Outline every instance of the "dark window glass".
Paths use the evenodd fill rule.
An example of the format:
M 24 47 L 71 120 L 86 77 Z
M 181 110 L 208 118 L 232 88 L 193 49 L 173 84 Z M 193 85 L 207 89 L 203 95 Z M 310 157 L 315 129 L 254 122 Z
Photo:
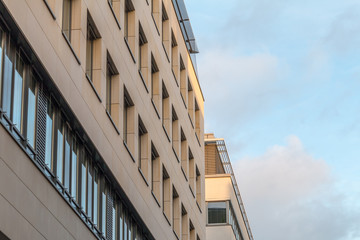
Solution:
M 56 159 L 56 175 L 58 179 L 62 184 L 63 182 L 63 156 L 64 148 L 63 150 L 64 145 L 64 141 L 63 143 L 64 138 L 63 133 L 64 123 L 62 119 L 61 120 L 61 115 L 58 111 L 57 118 L 58 123 L 57 130 L 57 145 L 56 152 L 57 150 Z
M 13 69 L 14 53 L 14 47 L 12 47 L 13 43 L 11 41 L 11 47 L 10 45 L 10 41 L 11 40 L 7 39 L 6 44 L 6 48 L 4 56 L 4 63 L 3 84 L 3 94 L 2 103 L 3 111 L 5 111 L 5 113 L 10 119 L 11 109 L 11 104 L 12 84 Z
M 35 134 L 36 128 L 35 130 L 36 124 L 36 108 L 37 104 L 36 97 L 36 81 L 35 77 L 31 77 L 30 79 L 29 77 L 28 90 L 27 111 L 27 128 L 26 126 L 27 131 L 26 135 L 29 143 L 34 149 L 35 147 Z
M 53 116 L 54 118 L 53 108 L 52 104 L 50 100 L 48 100 L 47 105 L 46 125 L 46 134 L 45 153 L 45 163 L 47 167 L 53 171 L 52 155 L 53 143 Z
M 80 161 L 80 202 L 81 200 L 80 205 L 85 212 L 86 206 L 86 173 L 87 175 L 86 166 L 86 161 L 84 156 L 81 156 Z
M 94 46 L 95 34 L 90 24 L 88 24 L 87 40 L 86 45 L 86 73 L 88 78 L 92 81 L 93 76 L 93 50 Z
M 67 126 L 66 129 L 65 134 L 64 159 L 64 182 L 63 182 L 65 189 L 70 189 L 70 167 L 71 147 L 71 143 L 72 139 L 71 136 L 70 131 Z
M 99 200 L 98 202 L 99 196 L 99 179 L 98 172 L 97 168 L 94 168 L 93 185 L 93 221 L 95 225 L 98 225 L 98 220 L 99 216 L 98 211 L 99 213 Z
M 13 107 L 12 111 L 13 117 L 12 115 L 12 120 L 16 127 L 21 131 L 22 121 L 21 123 L 22 117 L 21 119 L 22 113 L 23 93 L 24 67 L 24 63 L 19 53 L 17 53 L 16 56 L 16 60 L 15 73 L 13 91 Z
M 78 159 L 78 144 L 75 137 L 74 136 L 73 140 L 71 158 L 71 196 L 75 199 L 77 199 L 77 183 L 78 169 L 77 165 Z
M 226 223 L 226 202 L 209 202 L 208 205 L 208 222 L 209 224 Z

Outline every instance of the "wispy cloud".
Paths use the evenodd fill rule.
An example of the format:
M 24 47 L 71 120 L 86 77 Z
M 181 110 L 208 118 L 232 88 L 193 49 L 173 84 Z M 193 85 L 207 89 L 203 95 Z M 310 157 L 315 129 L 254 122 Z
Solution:
M 315 159 L 311 154 L 307 152 L 299 138 L 295 136 L 289 136 L 285 146 L 277 145 L 270 147 L 263 155 L 252 158 L 245 158 L 237 161 L 234 167 L 252 227 L 258 240 L 268 239 L 285 240 L 315 240 L 324 239 L 328 240 L 353 239 L 360 236 L 360 213 L 359 209 L 350 209 L 346 202 L 346 195 L 336 190 L 336 180 L 332 175 L 331 169 L 323 159 Z

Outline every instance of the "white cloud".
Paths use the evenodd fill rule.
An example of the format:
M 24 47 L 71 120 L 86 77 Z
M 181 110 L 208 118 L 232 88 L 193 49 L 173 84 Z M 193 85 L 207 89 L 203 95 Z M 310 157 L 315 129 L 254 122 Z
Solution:
M 330 168 L 324 160 L 316 159 L 307 152 L 297 136 L 289 136 L 285 146 L 276 145 L 270 148 L 261 157 L 247 158 L 235 162 L 234 167 L 240 189 L 256 240 L 272 239 L 277 240 L 328 240 L 355 239 L 360 236 L 360 232 L 357 227 L 360 223 L 360 212 L 355 209 L 348 209 L 346 202 L 346 196 L 335 190 L 335 180 L 332 176 Z

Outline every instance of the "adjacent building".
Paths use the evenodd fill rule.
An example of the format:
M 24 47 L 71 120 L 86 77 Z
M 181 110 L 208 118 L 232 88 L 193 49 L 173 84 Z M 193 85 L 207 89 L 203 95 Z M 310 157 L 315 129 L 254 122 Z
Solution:
M 204 140 L 204 101 L 193 60 L 197 49 L 183 0 L 0 0 L 0 239 L 49 239 L 53 240 L 78 239 L 138 240 L 143 239 L 170 240 L 174 239 L 205 240 L 206 227 Z M 238 207 L 233 201 L 234 209 Z
M 217 240 L 221 239 L 232 240 L 253 240 L 251 229 L 247 217 L 244 205 L 242 201 L 240 193 L 226 147 L 224 139 L 219 138 L 215 138 L 214 134 L 205 134 L 205 195 L 207 213 L 206 240 Z

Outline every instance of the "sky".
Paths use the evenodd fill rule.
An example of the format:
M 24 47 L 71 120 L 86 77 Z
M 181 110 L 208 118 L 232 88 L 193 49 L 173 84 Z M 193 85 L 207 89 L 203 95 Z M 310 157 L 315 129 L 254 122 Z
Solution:
M 360 13 L 360 0 L 354 0 L 300 0 L 185 0 L 200 52 L 197 56 L 199 79 L 205 98 L 205 132 L 214 132 L 215 136 L 225 139 L 255 240 L 360 240 Z

